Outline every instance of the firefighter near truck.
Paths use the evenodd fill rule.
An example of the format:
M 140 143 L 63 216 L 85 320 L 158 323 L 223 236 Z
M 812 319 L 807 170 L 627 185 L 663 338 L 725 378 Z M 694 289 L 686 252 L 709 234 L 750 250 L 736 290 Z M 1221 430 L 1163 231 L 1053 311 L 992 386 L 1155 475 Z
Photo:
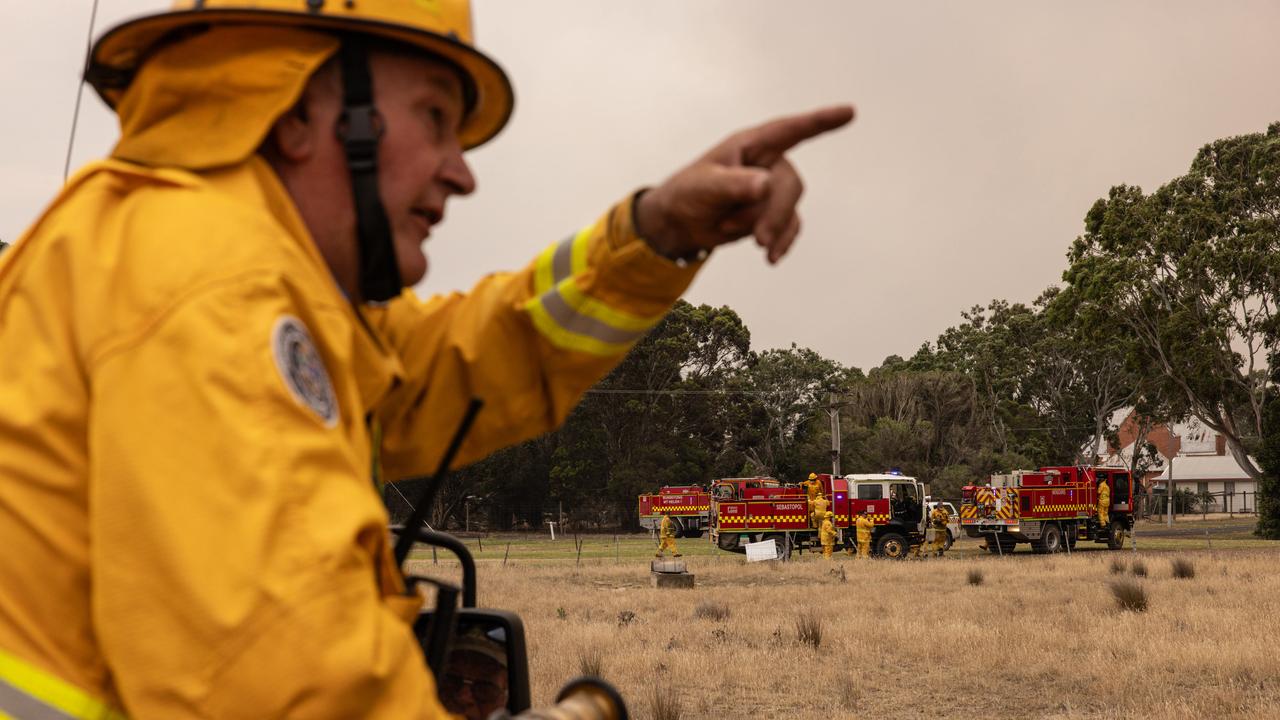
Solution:
M 812 502 L 803 487 L 782 484 L 770 477 L 716 481 L 711 498 L 709 539 L 722 550 L 744 553 L 746 544 L 774 539 L 781 557 L 793 550 L 820 550 L 819 529 L 821 518 L 814 522 L 812 515 L 817 496 L 824 499 L 837 533 L 837 543 L 852 551 L 856 545 L 856 518 L 870 508 L 874 525 L 871 542 L 872 554 L 889 558 L 906 558 L 913 547 L 924 543 L 929 522 L 925 504 L 924 486 L 914 478 L 895 474 L 868 474 L 837 476 L 817 474 L 812 478 L 820 485 Z
M 670 516 L 674 525 L 676 537 L 697 538 L 707 529 L 710 506 L 710 495 L 706 489 L 697 485 L 663 486 L 657 492 L 638 495 L 638 512 L 640 526 L 646 530 L 655 531 L 659 528 L 663 516 Z
M 1129 473 L 1123 469 L 1077 466 L 1056 466 L 991 476 L 987 485 L 964 486 L 961 508 L 961 526 L 969 537 L 985 539 L 988 552 L 1002 554 L 1014 551 L 1018 544 L 1026 543 L 1037 553 L 1054 553 L 1073 550 L 1079 541 L 1103 544 L 1113 550 L 1122 548 L 1125 535 L 1133 529 L 1136 487 Z

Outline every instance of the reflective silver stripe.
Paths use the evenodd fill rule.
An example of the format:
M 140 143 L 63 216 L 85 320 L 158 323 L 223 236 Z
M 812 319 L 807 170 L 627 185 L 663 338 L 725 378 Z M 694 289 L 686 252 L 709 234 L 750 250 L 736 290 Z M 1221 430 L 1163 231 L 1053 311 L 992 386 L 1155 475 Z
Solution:
M 553 256 L 552 265 L 553 283 L 558 283 L 572 275 L 572 258 L 576 235 L 571 235 L 557 245 Z
M 18 720 L 78 720 L 75 717 L 44 703 L 0 679 L 0 711 L 9 715 Z
M 626 344 L 634 342 L 646 334 L 647 330 L 630 331 L 618 329 L 602 321 L 582 314 L 573 309 L 556 290 L 541 295 L 540 302 L 552 319 L 565 330 L 609 344 Z

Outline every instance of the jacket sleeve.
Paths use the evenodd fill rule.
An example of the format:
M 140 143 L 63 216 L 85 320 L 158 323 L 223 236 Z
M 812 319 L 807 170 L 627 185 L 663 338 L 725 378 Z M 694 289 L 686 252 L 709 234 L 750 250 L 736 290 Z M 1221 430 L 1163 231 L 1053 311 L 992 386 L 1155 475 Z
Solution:
M 700 264 L 680 265 L 657 255 L 633 231 L 630 200 L 621 202 L 593 225 L 548 248 L 521 272 L 488 276 L 470 292 L 420 301 L 409 292 L 370 315 L 399 355 L 404 369 L 404 381 L 379 410 L 383 428 L 382 460 L 386 476 L 391 481 L 433 471 L 472 397 L 486 402 L 454 466 L 465 465 L 498 450 L 560 426 L 585 392 L 620 362 L 631 347 L 659 322 L 691 282 Z
M 242 278 L 199 290 L 118 346 L 104 349 L 86 365 L 92 391 L 90 493 L 93 617 L 97 638 L 127 712 L 135 718 L 446 718 L 407 621 L 420 602 L 396 596 L 386 584 L 387 538 L 384 513 L 368 478 L 368 448 L 360 415 L 349 410 L 352 391 L 338 374 L 331 377 L 340 415 L 332 418 L 313 393 L 323 393 L 325 371 L 301 356 L 292 367 L 272 350 L 280 318 L 295 317 L 313 333 L 326 318 L 298 307 L 280 280 L 266 276 Z M 310 381 L 312 404 L 300 401 L 295 391 Z M 288 386 L 282 366 L 302 373 Z

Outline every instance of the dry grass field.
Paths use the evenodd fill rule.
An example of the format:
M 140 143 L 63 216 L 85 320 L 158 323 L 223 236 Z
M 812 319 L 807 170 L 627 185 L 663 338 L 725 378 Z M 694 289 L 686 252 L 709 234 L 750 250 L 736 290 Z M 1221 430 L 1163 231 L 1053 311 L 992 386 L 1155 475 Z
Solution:
M 523 616 L 528 636 L 535 705 L 547 704 L 562 683 L 588 669 L 618 685 L 636 718 L 899 718 L 972 717 L 1019 718 L 1280 718 L 1280 551 L 1276 546 L 1112 552 L 1097 549 L 1050 557 L 1022 553 L 1001 559 L 977 553 L 966 540 L 943 560 L 859 561 L 843 555 L 830 562 L 808 553 L 788 563 L 745 563 L 741 556 L 710 552 L 704 539 L 680 541 L 698 586 L 692 590 L 659 590 L 650 586 L 647 539 L 593 538 L 579 561 L 573 541 L 527 542 L 504 552 L 502 540 L 487 541 L 480 562 L 480 605 L 514 610 Z M 1121 610 L 1111 587 L 1117 580 L 1137 584 L 1147 603 L 1145 611 Z M 424 561 L 420 570 L 446 576 L 453 563 Z M 1174 563 L 1190 564 L 1194 578 L 1174 578 Z

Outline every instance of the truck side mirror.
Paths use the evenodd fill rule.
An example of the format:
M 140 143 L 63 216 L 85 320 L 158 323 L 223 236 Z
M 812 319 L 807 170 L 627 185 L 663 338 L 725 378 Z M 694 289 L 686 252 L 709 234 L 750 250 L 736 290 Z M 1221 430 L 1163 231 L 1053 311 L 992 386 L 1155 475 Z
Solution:
M 523 624 L 518 616 L 508 611 L 468 608 L 457 609 L 456 621 L 445 663 L 438 672 L 437 692 L 445 708 L 466 718 L 486 719 L 495 711 L 505 708 L 512 716 L 530 708 L 528 661 Z M 426 649 L 433 612 L 423 611 L 414 626 L 415 634 Z

